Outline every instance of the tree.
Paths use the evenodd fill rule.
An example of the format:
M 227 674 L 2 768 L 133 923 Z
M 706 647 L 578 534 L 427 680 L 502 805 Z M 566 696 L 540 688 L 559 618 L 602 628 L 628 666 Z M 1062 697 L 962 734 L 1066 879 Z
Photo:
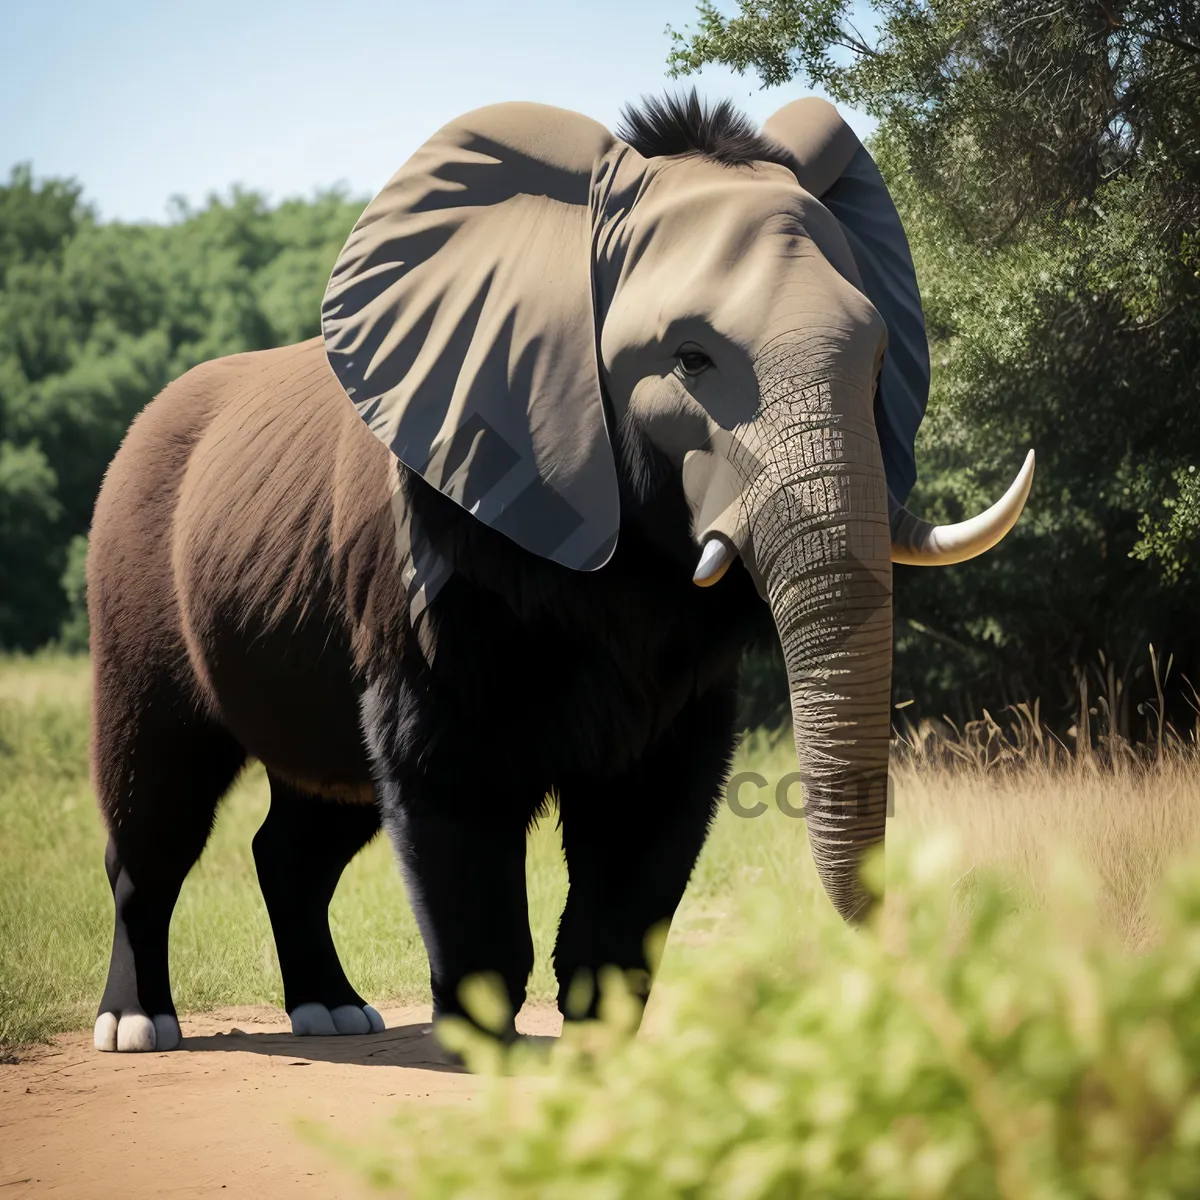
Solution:
M 178 202 L 169 225 L 99 223 L 73 180 L 34 181 L 31 170 L 22 165 L 0 189 L 0 647 L 31 649 L 59 636 L 75 647 L 86 639 L 83 594 L 84 541 L 102 475 L 134 415 L 169 381 L 204 359 L 301 340 L 318 333 L 320 300 L 331 266 L 362 205 L 336 190 L 270 208 L 260 195 L 235 189 L 228 199 L 213 197 L 200 209 Z
M 674 36 L 670 67 L 677 76 L 718 61 L 774 84 L 793 79 L 822 86 L 839 102 L 860 107 L 881 121 L 871 143 L 909 232 L 926 306 L 934 369 L 929 415 L 917 445 L 922 478 L 912 504 L 953 520 L 993 498 L 1030 444 L 1039 450 L 1038 474 L 1027 515 L 1001 551 L 948 572 L 897 569 L 897 692 L 933 715 L 948 709 L 962 715 L 1039 695 L 1065 715 L 1077 711 L 1080 675 L 1100 676 L 1114 729 L 1136 734 L 1138 689 L 1150 688 L 1148 642 L 1173 650 L 1177 664 L 1198 681 L 1200 577 L 1194 555 L 1200 524 L 1200 425 L 1195 416 L 1200 385 L 1200 7 L 1164 1 L 1056 3 L 1045 0 L 871 0 L 868 32 L 854 25 L 848 0 L 745 0 L 731 17 L 702 2 L 696 29 Z

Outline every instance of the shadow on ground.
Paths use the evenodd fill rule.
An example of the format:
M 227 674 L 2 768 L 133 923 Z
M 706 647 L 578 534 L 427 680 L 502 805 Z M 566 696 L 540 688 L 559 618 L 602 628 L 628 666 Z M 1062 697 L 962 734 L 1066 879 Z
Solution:
M 467 1070 L 455 1054 L 441 1046 L 434 1035 L 432 1023 L 418 1022 L 387 1029 L 377 1034 L 299 1037 L 287 1032 L 246 1032 L 237 1028 L 209 1035 L 183 1038 L 180 1049 L 185 1052 L 240 1052 L 294 1059 L 293 1066 L 302 1067 L 314 1062 L 418 1068 L 461 1073 Z M 557 1039 L 552 1036 L 521 1035 L 522 1044 L 549 1048 Z
M 287 1032 L 245 1032 L 238 1028 L 206 1036 L 184 1037 L 181 1047 L 184 1052 L 243 1052 L 295 1059 L 295 1066 L 305 1066 L 313 1061 L 365 1065 L 397 1066 L 449 1071 L 462 1071 L 455 1056 L 437 1043 L 431 1023 L 413 1023 L 387 1029 L 377 1034 L 299 1037 Z

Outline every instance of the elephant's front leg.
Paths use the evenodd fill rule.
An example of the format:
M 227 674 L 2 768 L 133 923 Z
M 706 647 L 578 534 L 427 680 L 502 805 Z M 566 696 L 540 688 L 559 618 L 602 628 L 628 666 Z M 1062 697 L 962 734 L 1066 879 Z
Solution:
M 526 829 L 522 816 L 510 810 L 496 816 L 461 804 L 450 788 L 440 788 L 426 779 L 412 777 L 379 788 L 383 822 L 392 840 L 429 959 L 435 1021 L 448 1015 L 466 1015 L 459 991 L 465 978 L 478 973 L 492 973 L 502 980 L 514 1018 L 523 1003 L 534 954 L 529 925 L 525 873 Z M 501 1036 L 510 1039 L 516 1035 L 511 1017 Z
M 561 919 L 554 960 L 560 1010 L 567 1019 L 588 1019 L 598 1014 L 598 976 L 603 966 L 621 967 L 643 1003 L 650 991 L 650 966 L 645 949 L 648 932 L 670 922 L 681 899 L 715 813 L 732 754 L 735 701 L 734 684 L 729 681 L 691 702 L 636 766 L 610 779 L 577 778 L 564 782 L 561 791 L 562 832 L 570 882 L 567 902 Z

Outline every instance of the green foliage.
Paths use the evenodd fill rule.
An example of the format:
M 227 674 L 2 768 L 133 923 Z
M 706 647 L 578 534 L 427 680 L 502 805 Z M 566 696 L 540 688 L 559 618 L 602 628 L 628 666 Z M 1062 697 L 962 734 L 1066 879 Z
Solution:
M 18 629 L 47 597 L 37 568 L 47 551 L 48 532 L 60 518 L 61 506 L 57 497 L 57 477 L 37 441 L 18 446 L 7 440 L 0 440 L 0 549 L 0 629 Z
M 66 565 L 61 581 L 62 589 L 68 604 L 67 615 L 63 622 L 59 642 L 60 648 L 69 653 L 80 653 L 88 650 L 89 638 L 89 621 L 86 604 L 86 565 L 88 541 L 86 535 L 75 535 L 67 546 Z
M 61 251 L 63 244 L 74 235 L 81 220 L 91 213 L 80 202 L 81 188 L 73 181 L 50 180 L 35 188 L 29 164 L 20 164 L 12 170 L 9 186 L 0 191 L 0 273 L 17 263 L 42 260 Z
M 1193 9 L 1159 0 L 1065 6 L 1046 0 L 869 0 L 869 17 L 855 28 L 848 0 L 743 0 L 730 18 L 704 3 L 696 29 L 676 38 L 670 66 L 681 75 L 714 61 L 757 72 L 765 84 L 800 78 L 881 119 L 872 148 L 893 191 L 912 245 L 926 307 L 934 371 L 929 414 L 917 443 L 921 480 L 909 504 L 934 519 L 960 520 L 995 500 L 1032 444 L 1039 468 L 1025 518 L 999 550 L 949 571 L 897 570 L 897 699 L 918 698 L 917 712 L 963 716 L 1040 695 L 1049 716 L 1077 708 L 1079 673 L 1098 666 L 1102 651 L 1122 691 L 1113 719 L 1123 735 L 1136 735 L 1136 701 L 1153 683 L 1140 668 L 1148 642 L 1172 648 L 1185 676 L 1198 677 L 1200 578 L 1188 568 L 1199 525 L 1194 469 L 1200 462 L 1200 424 L 1194 418 L 1200 383 L 1200 139 L 1200 20 Z
M 341 1150 L 376 1184 L 409 1197 L 785 1197 L 1058 1200 L 1069 1197 L 1163 1198 L 1197 1194 L 1200 1177 L 1200 872 L 1180 873 L 1166 897 L 1163 942 L 1150 954 L 1131 958 L 1113 946 L 1096 926 L 1094 900 L 1084 879 L 1062 869 L 1046 916 L 1022 914 L 1001 877 L 975 879 L 969 905 L 954 886 L 953 853 L 937 839 L 892 863 L 886 919 L 869 931 L 848 929 L 828 910 L 814 911 L 802 930 L 769 890 L 750 898 L 740 933 L 687 962 L 664 995 L 650 1036 L 628 1039 L 620 987 L 610 979 L 606 1024 L 567 1036 L 545 1064 L 521 1047 L 506 1063 L 478 1044 L 472 1061 L 517 1073 L 493 1076 L 483 1106 L 403 1109 L 385 1145 Z
M 82 560 L 75 539 L 86 534 L 102 475 L 132 418 L 166 383 L 202 360 L 302 340 L 318 333 L 320 299 L 335 256 L 363 205 L 339 191 L 322 192 L 310 201 L 291 200 L 271 209 L 258 194 L 237 190 L 196 210 L 176 201 L 172 222 L 164 226 L 98 223 L 73 181 L 35 181 L 28 167 L 16 168 L 0 197 L 0 647 L 31 649 L 60 635 L 75 646 L 87 632 L 79 617 L 80 592 L 71 595 Z
M 1133 552 L 1136 558 L 1145 559 L 1155 556 L 1159 559 L 1167 576 L 1173 583 L 1182 579 L 1192 563 L 1194 548 L 1200 540 L 1200 479 L 1195 465 L 1177 469 L 1172 475 L 1178 494 L 1161 498 L 1162 513 L 1148 512 L 1141 517 L 1139 528 L 1143 536 Z
M 668 60 L 672 76 L 694 72 L 709 62 L 723 62 L 741 73 L 754 68 L 767 88 L 788 82 L 798 71 L 833 94 L 841 95 L 844 70 L 835 57 L 837 49 L 865 49 L 863 41 L 847 20 L 851 0 L 772 0 L 766 4 L 753 0 L 740 0 L 738 16 L 725 18 L 711 0 L 699 0 L 697 29 L 689 38 L 667 26 L 674 45 Z

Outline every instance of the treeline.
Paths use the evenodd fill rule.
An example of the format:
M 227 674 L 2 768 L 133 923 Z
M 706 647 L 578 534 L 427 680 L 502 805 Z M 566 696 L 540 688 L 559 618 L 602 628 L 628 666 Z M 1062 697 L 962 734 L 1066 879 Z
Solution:
M 874 0 L 875 38 L 867 43 L 826 0 L 767 0 L 731 19 L 704 7 L 698 29 L 678 38 L 672 65 L 681 74 L 714 60 L 759 73 L 766 83 L 808 78 L 881 119 L 873 146 L 906 222 L 924 293 L 935 372 L 930 409 L 917 446 L 921 480 L 909 506 L 933 519 L 961 520 L 997 498 L 1032 445 L 1039 458 L 1028 514 L 997 552 L 948 570 L 896 569 L 896 699 L 910 716 L 968 718 L 1040 697 L 1043 717 L 1066 732 L 1086 695 L 1093 733 L 1139 738 L 1157 722 L 1158 702 L 1148 646 L 1156 647 L 1171 717 L 1181 726 L 1193 720 L 1191 683 L 1200 679 L 1200 186 L 1200 32 L 1170 3 L 1062 6 L 1039 0 Z M 169 379 L 204 359 L 314 335 L 328 268 L 362 205 L 337 191 L 271 208 L 253 192 L 178 211 L 167 225 L 98 223 L 72 181 L 37 181 L 22 167 L 0 191 L 0 646 L 29 649 L 58 638 L 77 646 L 87 637 L 81 614 L 84 538 L 100 477 L 130 419 Z M 747 664 L 744 715 L 752 723 L 786 714 L 781 669 L 768 658 Z
M 36 180 L 24 165 L 0 189 L 0 648 L 30 650 L 57 639 L 72 649 L 87 645 L 83 604 L 83 563 L 92 508 L 104 471 L 133 416 L 169 381 L 197 363 L 219 356 L 303 340 L 319 332 L 319 306 L 331 264 L 364 204 L 336 190 L 270 207 L 261 196 L 243 190 L 194 210 L 177 201 L 169 224 L 100 223 L 74 180 Z

